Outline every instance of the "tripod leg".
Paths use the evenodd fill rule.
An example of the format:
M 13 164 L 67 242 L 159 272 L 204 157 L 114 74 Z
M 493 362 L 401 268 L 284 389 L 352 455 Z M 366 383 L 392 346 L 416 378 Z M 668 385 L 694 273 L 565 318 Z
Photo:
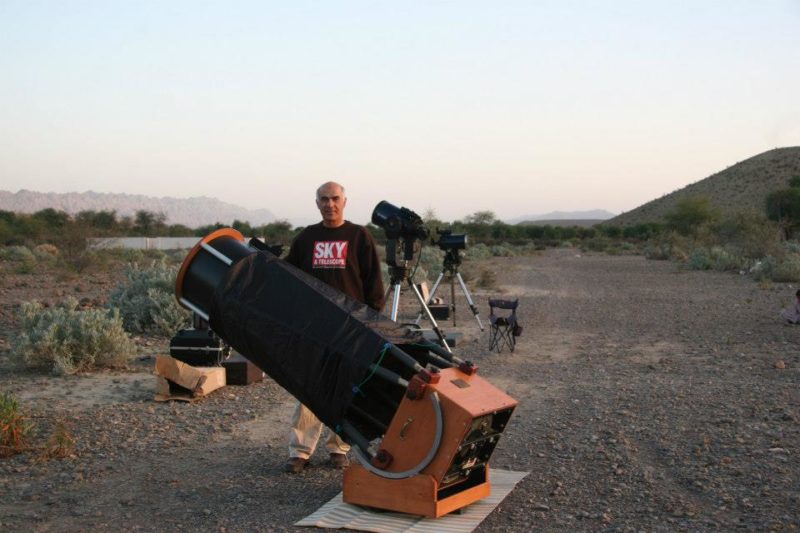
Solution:
M 392 292 L 394 286 L 390 284 L 386 289 L 384 296 L 384 301 L 382 309 L 381 307 L 381 313 L 386 307 L 387 302 L 389 302 L 389 296 Z
M 393 296 L 391 312 L 390 316 L 392 320 L 396 322 L 397 320 L 400 298 L 400 292 L 401 286 L 399 282 L 394 285 L 393 290 Z
M 433 300 L 435 294 L 444 275 L 444 269 L 438 277 L 429 295 L 429 298 L 427 304 L 430 304 Z M 423 311 L 420 311 L 414 323 L 418 325 L 424 313 Z
M 450 308 L 451 308 L 453 316 L 453 326 L 455 327 L 457 326 L 456 319 L 456 314 L 455 291 L 455 280 L 453 275 L 451 274 L 450 278 L 451 300 Z
M 438 325 L 419 291 L 411 280 L 407 280 L 413 291 L 432 325 L 432 328 L 442 343 L 442 345 L 448 352 L 452 353 L 452 351 L 447 343 L 444 335 Z
M 456 275 L 467 300 L 470 308 L 473 314 L 479 325 L 481 331 L 485 330 L 484 329 L 483 325 L 478 315 L 478 309 L 474 304 L 470 294 L 462 277 L 459 271 Z

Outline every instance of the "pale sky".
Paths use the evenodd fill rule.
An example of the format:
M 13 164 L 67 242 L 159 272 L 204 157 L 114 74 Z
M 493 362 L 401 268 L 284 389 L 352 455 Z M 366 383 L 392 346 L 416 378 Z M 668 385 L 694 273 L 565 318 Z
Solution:
M 183 197 L 209 196 L 250 208 L 264 207 L 289 220 L 315 220 L 314 191 L 319 184 L 333 178 L 348 187 L 347 219 L 364 224 L 381 199 L 422 213 L 431 208 L 444 220 L 458 219 L 479 210 L 492 210 L 502 219 L 554 211 L 605 209 L 618 214 L 772 148 L 800 145 L 800 0 L 704 1 L 251 1 L 0 1 L 0 189 L 51 192 L 96 191 Z

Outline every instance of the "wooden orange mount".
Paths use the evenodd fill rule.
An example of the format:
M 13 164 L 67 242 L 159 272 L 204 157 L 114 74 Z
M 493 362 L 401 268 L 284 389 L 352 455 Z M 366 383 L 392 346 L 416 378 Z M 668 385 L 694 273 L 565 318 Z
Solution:
M 380 450 L 371 464 L 381 471 L 375 474 L 360 464 L 353 464 L 344 473 L 343 500 L 348 503 L 430 517 L 440 517 L 488 496 L 491 490 L 488 461 L 517 402 L 476 374 L 464 372 L 456 368 L 446 368 L 437 375 L 439 379 L 426 383 L 415 399 L 404 396 L 383 438 Z M 430 398 L 434 393 L 437 397 L 442 411 L 442 428 L 441 441 L 431 461 L 417 473 L 400 479 L 385 477 L 415 470 L 415 466 L 425 462 L 435 444 L 436 413 L 435 404 Z

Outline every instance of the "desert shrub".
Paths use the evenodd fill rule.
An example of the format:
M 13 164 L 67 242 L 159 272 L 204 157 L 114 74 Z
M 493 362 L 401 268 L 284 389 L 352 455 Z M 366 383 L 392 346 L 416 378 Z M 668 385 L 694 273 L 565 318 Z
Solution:
M 639 253 L 639 249 L 635 244 L 628 242 L 622 242 L 614 243 L 605 250 L 607 254 L 612 255 L 631 255 Z
M 77 310 L 78 301 L 72 297 L 59 306 L 45 309 L 38 302 L 27 302 L 22 305 L 21 311 L 22 333 L 18 336 L 13 348 L 14 357 L 26 367 L 48 370 L 56 374 L 70 374 L 99 367 L 110 366 L 126 362 L 135 354 L 135 347 L 122 327 L 122 322 L 117 311 L 110 313 L 104 310 Z
M 542 249 L 534 241 L 530 241 L 516 247 L 518 255 L 529 255 L 533 254 Z
M 482 243 L 478 243 L 468 247 L 464 252 L 464 256 L 466 259 L 475 260 L 487 259 L 492 257 L 492 253 L 488 246 Z
M 783 248 L 785 252 L 792 254 L 800 254 L 800 242 L 792 240 L 783 242 Z
M 171 335 L 177 330 L 190 326 L 191 314 L 180 306 L 176 300 L 174 294 L 177 269 L 171 267 L 162 262 L 153 262 L 148 268 L 141 268 L 135 263 L 127 266 L 125 273 L 127 281 L 117 286 L 110 294 L 107 307 L 119 309 L 125 329 L 133 333 L 150 332 Z
M 170 263 L 178 265 L 182 263 L 188 254 L 188 250 L 184 249 L 165 250 L 165 260 Z M 288 253 L 288 247 L 285 247 L 285 253 Z
M 749 269 L 749 273 L 757 280 L 762 281 L 771 281 L 771 277 L 777 266 L 778 262 L 776 258 L 772 256 L 768 256 L 756 261 Z
M 559 248 L 573 248 L 574 246 L 572 242 L 568 240 L 564 240 L 566 241 L 561 241 L 559 244 Z
M 45 243 L 37 245 L 33 250 L 33 254 L 36 259 L 46 261 L 51 261 L 57 258 L 59 254 L 59 249 L 54 245 Z
M 120 257 L 123 261 L 130 263 L 141 263 L 145 259 L 145 255 L 143 250 L 137 249 L 119 249 Z
M 444 252 L 438 248 L 430 246 L 424 246 L 420 252 L 419 260 L 419 264 L 416 270 L 414 278 L 416 282 L 429 281 L 434 281 L 440 271 L 442 271 L 444 258 Z
M 686 262 L 689 258 L 689 253 L 683 245 L 679 243 L 672 243 L 669 248 L 670 260 L 681 262 Z
M 607 250 L 611 242 L 609 238 L 602 236 L 596 236 L 596 237 L 584 240 L 581 244 L 581 250 L 585 252 L 590 251 L 601 252 Z
M 692 270 L 710 270 L 712 267 L 712 263 L 709 252 L 706 248 L 696 248 L 691 253 L 686 263 L 687 267 Z
M 151 249 L 147 249 L 142 251 L 143 257 L 148 260 L 154 261 L 165 262 L 169 257 L 166 251 L 155 248 Z
M 33 252 L 27 246 L 7 246 L 0 249 L 0 259 L 18 262 L 25 262 L 27 261 L 35 263 L 36 258 Z
M 26 449 L 27 445 L 27 438 L 32 426 L 21 413 L 18 401 L 11 393 L 0 393 L 0 457 L 6 457 L 20 453 Z
M 783 260 L 777 263 L 769 272 L 769 277 L 772 281 L 779 282 L 796 282 L 800 281 L 800 255 L 790 254 L 785 256 Z
M 719 271 L 735 271 L 743 269 L 747 266 L 747 260 L 720 246 L 713 246 L 709 252 L 709 256 L 711 263 L 711 269 Z
M 720 246 L 713 246 L 709 248 L 703 247 L 698 247 L 693 250 L 686 262 L 688 269 L 694 270 L 738 271 L 747 268 L 748 260 Z
M 714 225 L 713 230 L 714 237 L 717 242 L 724 244 L 726 248 L 736 255 L 753 260 L 769 255 L 778 256 L 782 255 L 781 233 L 778 224 L 767 220 L 761 214 L 747 213 L 737 213 L 727 217 Z
M 670 259 L 670 245 L 665 242 L 654 242 L 646 244 L 643 250 L 643 254 L 647 259 L 656 260 L 666 260 Z
M 516 255 L 514 247 L 507 243 L 503 243 L 499 245 L 492 245 L 490 248 L 490 252 L 492 256 L 499 257 L 511 257 Z
M 691 245 L 689 239 L 675 232 L 671 232 L 662 235 L 647 244 L 644 250 L 645 256 L 650 259 L 667 259 L 680 262 L 688 261 L 690 255 L 687 250 L 691 249 Z
M 11 246 L 0 248 L 0 259 L 4 259 L 14 263 L 13 271 L 18 274 L 28 274 L 32 273 L 36 270 L 37 262 L 36 256 L 28 247 L 19 245 L 17 246 Z
M 489 269 L 485 268 L 481 270 L 477 280 L 477 283 L 479 287 L 487 289 L 494 288 L 496 284 L 497 278 L 495 272 Z
M 63 421 L 59 421 L 50 437 L 48 439 L 40 455 L 39 460 L 44 461 L 55 458 L 65 458 L 71 456 L 75 450 L 75 440 Z

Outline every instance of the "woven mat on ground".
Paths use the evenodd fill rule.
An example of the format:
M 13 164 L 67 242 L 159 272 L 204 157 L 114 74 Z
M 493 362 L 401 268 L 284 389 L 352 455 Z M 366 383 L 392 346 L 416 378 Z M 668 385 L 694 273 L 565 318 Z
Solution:
M 343 503 L 341 492 L 315 512 L 295 524 L 297 526 L 307 526 L 337 529 L 341 528 L 378 533 L 467 533 L 472 532 L 529 472 L 522 472 L 492 469 L 490 474 L 492 487 L 490 496 L 474 503 L 465 508 L 461 514 L 454 513 L 438 518 L 427 518 L 395 512 L 381 512 Z

